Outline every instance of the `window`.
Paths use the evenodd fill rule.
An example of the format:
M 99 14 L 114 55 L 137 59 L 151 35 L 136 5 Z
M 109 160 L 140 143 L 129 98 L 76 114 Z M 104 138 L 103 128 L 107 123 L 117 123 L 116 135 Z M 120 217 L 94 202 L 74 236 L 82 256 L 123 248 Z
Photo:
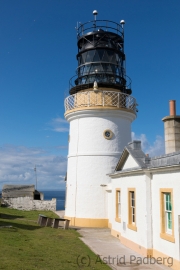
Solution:
M 164 196 L 164 200 L 165 216 L 165 223 L 166 233 L 172 234 L 172 211 L 171 198 L 171 194 L 169 193 L 165 193 Z
M 135 198 L 134 191 L 131 191 L 130 194 L 130 212 L 132 224 L 135 224 Z
M 113 134 L 111 130 L 108 129 L 104 131 L 103 134 L 104 138 L 110 140 L 112 138 Z
M 172 242 L 175 242 L 174 235 L 173 222 L 173 190 L 171 189 L 160 189 L 160 207 L 161 225 L 161 230 L 160 237 L 164 239 L 165 240 Z
M 120 189 L 116 189 L 116 216 L 115 221 L 120 222 L 121 222 L 121 193 Z
M 136 204 L 135 189 L 133 188 L 129 188 L 128 191 L 128 220 L 129 218 L 128 223 L 128 228 L 133 230 L 137 231 L 136 222 Z

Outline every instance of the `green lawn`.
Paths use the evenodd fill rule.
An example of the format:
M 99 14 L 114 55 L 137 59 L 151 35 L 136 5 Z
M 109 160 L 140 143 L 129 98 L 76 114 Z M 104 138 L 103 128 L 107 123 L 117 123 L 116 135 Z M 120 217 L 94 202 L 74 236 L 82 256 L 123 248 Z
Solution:
M 32 270 L 36 269 L 41 270 L 49 269 L 54 270 L 64 269 L 62 270 L 81 269 L 110 269 L 107 265 L 100 263 L 95 254 L 79 239 L 80 236 L 77 230 L 71 229 L 67 230 L 59 229 L 55 229 L 48 227 L 40 227 L 37 223 L 38 215 L 39 213 L 53 217 L 57 217 L 56 214 L 50 211 L 22 211 L 0 207 L 0 270 Z M 1 227 L 4 226 L 8 226 L 10 225 L 13 227 Z

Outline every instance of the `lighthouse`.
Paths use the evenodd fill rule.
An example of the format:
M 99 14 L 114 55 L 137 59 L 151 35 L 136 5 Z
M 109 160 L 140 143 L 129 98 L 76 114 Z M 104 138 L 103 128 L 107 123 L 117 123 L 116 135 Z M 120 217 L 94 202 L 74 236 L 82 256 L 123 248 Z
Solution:
M 93 11 L 94 19 L 86 23 L 77 25 L 77 44 L 78 50 L 76 58 L 78 62 L 76 75 L 70 79 L 70 84 L 69 95 L 65 100 L 65 119 L 70 123 L 69 134 L 69 142 L 66 189 L 65 217 L 71 220 L 71 225 L 77 226 L 94 227 L 108 227 L 108 222 L 109 210 L 108 203 L 108 193 L 106 192 L 110 179 L 107 174 L 111 173 L 114 169 L 124 148 L 131 140 L 131 123 L 136 117 L 136 99 L 132 97 L 131 82 L 130 78 L 126 75 L 125 64 L 124 41 L 124 19 L 118 23 L 106 20 L 97 20 L 98 11 Z

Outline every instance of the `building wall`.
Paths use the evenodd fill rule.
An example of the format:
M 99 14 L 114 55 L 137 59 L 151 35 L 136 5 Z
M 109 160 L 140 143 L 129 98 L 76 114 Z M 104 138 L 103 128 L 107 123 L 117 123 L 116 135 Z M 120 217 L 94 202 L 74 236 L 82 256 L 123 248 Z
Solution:
M 103 156 L 82 156 L 78 157 L 69 159 L 68 166 L 69 167 L 67 177 L 68 178 L 67 185 L 66 211 L 66 215 L 70 217 L 97 218 L 108 218 L 107 209 L 107 195 L 105 191 L 105 186 L 108 184 L 110 180 L 106 173 L 111 170 L 111 165 L 117 161 L 117 157 L 109 156 L 111 157 Z M 103 175 L 102 174 L 102 169 L 104 166 L 106 164 Z
M 132 156 L 130 155 L 129 155 L 122 169 L 125 170 L 126 169 L 133 168 L 137 167 L 135 168 L 139 167 L 139 166 Z
M 113 208 L 113 213 L 114 217 L 112 220 L 112 234 L 113 230 L 120 233 L 121 237 L 121 242 L 133 249 L 134 242 L 137 244 L 136 251 L 141 253 L 141 249 L 151 249 L 151 239 L 150 235 L 147 236 L 147 232 L 149 220 L 150 211 L 148 202 L 149 198 L 149 194 L 150 194 L 146 188 L 148 179 L 145 175 L 139 174 L 140 175 L 129 176 L 118 178 L 112 179 L 112 186 Z M 137 231 L 128 228 L 128 215 L 129 211 L 128 204 L 128 188 L 134 188 L 135 190 L 136 202 L 135 200 L 136 208 L 136 223 Z M 116 213 L 116 191 L 117 187 L 121 189 L 121 223 L 115 221 Z M 125 231 L 123 228 L 123 222 L 124 224 Z M 125 242 L 125 239 L 130 240 Z M 148 231 L 148 234 L 152 232 Z
M 16 198 L 13 198 L 3 199 L 3 204 L 10 208 L 21 210 L 47 210 L 56 211 L 56 198 L 52 199 L 51 201 L 37 200 L 33 200 L 32 197 L 20 197 Z
M 67 191 L 65 216 L 69 218 L 98 219 L 106 219 L 108 223 L 107 195 L 104 191 L 104 185 L 108 185 L 110 179 L 107 175 L 117 163 L 120 155 L 124 147 L 131 139 L 131 123 L 135 117 L 135 114 L 119 110 L 95 109 L 91 110 L 77 111 L 66 115 L 66 119 L 70 122 L 69 145 L 67 179 Z M 110 129 L 113 133 L 112 139 L 108 140 L 104 138 L 103 133 L 106 129 Z
M 154 249 L 168 255 L 170 257 L 172 257 L 178 260 L 180 260 L 179 254 L 180 250 L 179 241 L 180 241 L 179 236 L 178 219 L 178 215 L 180 215 L 180 172 L 168 171 L 170 172 L 165 172 L 157 173 L 153 174 L 152 181 L 152 197 L 153 229 L 153 245 Z M 161 238 L 160 236 L 161 230 L 161 221 L 160 214 L 161 216 L 160 203 L 161 205 L 160 198 L 160 189 L 164 189 L 167 188 L 173 189 L 173 204 L 174 226 L 174 235 L 175 241 L 174 243 Z
M 156 257 L 162 258 L 164 264 L 168 265 L 168 259 L 173 259 L 172 269 L 179 269 L 180 265 L 180 236 L 179 232 L 180 202 L 180 171 L 171 169 L 169 171 L 147 172 L 141 175 L 123 176 L 118 178 L 112 178 L 112 197 L 113 213 L 114 219 L 110 214 L 109 217 L 112 229 L 111 231 L 114 236 L 119 238 L 122 243 L 132 249 L 144 256 L 150 255 Z M 161 218 L 162 220 L 161 198 L 160 194 L 162 190 L 166 191 L 172 189 L 173 216 L 174 242 L 167 239 L 162 238 L 161 233 Z M 135 188 L 136 192 L 136 221 L 137 231 L 133 231 L 126 226 L 126 230 L 123 230 L 123 222 L 128 223 L 128 188 Z M 121 188 L 121 223 L 115 221 L 116 213 L 116 189 Z
M 108 206 L 107 204 L 108 214 L 107 212 L 108 216 L 108 227 L 111 228 L 112 228 L 112 224 L 114 217 L 114 213 L 113 209 L 114 209 L 113 201 L 112 192 L 112 187 L 110 191 L 109 189 L 106 193 L 107 195 L 107 200 Z
M 123 151 L 124 147 L 127 143 L 131 141 L 131 122 L 134 120 L 135 116 L 133 113 L 117 110 L 88 110 L 86 111 L 82 111 L 71 113 L 66 115 L 66 119 L 70 122 L 69 143 L 69 156 L 80 154 L 94 154 L 115 153 L 119 154 Z M 109 129 L 113 132 L 113 136 L 111 140 L 107 140 L 103 138 L 103 133 L 105 129 Z

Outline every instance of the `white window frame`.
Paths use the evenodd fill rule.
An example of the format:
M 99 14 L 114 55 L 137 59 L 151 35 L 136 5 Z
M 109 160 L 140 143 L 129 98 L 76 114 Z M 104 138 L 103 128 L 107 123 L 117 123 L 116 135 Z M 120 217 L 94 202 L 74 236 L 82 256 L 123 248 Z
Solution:
M 165 225 L 166 233 L 173 235 L 172 234 L 172 208 L 171 197 L 171 193 L 164 193 L 164 203 L 165 219 Z M 169 228 L 169 224 L 171 224 L 171 229 Z M 171 217 L 171 219 L 169 219 L 169 218 L 169 213 Z M 166 199 L 169 198 L 169 200 Z M 167 197 L 168 196 L 170 197 Z
M 121 220 L 121 192 L 119 189 L 117 192 L 117 218 L 120 218 Z
M 130 191 L 130 200 L 131 214 L 131 221 L 133 225 L 134 225 L 136 221 L 135 212 L 136 211 L 135 206 L 135 192 L 134 191 Z
M 136 188 L 128 188 L 128 223 L 127 227 L 132 230 L 137 231 L 137 227 L 136 210 L 137 210 L 136 207 Z
M 170 242 L 175 243 L 174 230 L 174 215 L 173 196 L 173 188 L 161 188 L 159 189 L 160 193 L 160 234 L 160 238 L 162 238 L 162 239 Z M 168 200 L 167 201 L 169 202 L 166 206 L 166 204 L 167 195 L 170 195 Z M 170 218 L 168 217 L 168 213 L 171 213 Z
M 114 211 L 116 211 L 115 214 L 115 221 L 117 222 L 121 222 L 121 190 L 120 188 L 116 188 L 115 195 L 116 210 Z

